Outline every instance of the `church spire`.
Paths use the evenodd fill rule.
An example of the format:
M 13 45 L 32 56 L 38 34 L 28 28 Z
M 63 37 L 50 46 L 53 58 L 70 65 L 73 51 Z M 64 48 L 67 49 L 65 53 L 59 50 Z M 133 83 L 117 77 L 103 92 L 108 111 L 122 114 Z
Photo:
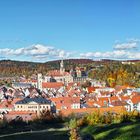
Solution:
M 60 74 L 62 74 L 63 75 L 65 71 L 63 59 L 62 59 L 60 63 Z

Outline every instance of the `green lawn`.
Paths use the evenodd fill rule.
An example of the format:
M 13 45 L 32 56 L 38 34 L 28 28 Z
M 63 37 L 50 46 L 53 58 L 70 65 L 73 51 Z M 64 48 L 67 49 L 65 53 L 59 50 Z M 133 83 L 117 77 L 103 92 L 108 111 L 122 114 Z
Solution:
M 140 122 L 132 122 L 130 123 L 113 124 L 109 125 L 103 125 L 89 126 L 81 128 L 80 132 L 81 134 L 82 135 L 88 133 L 92 135 L 95 139 L 96 140 L 140 140 Z
M 33 123 L 30 125 L 24 126 L 20 125 L 16 126 L 12 126 L 8 125 L 8 126 L 4 128 L 0 128 L 0 140 L 31 140 L 68 140 L 69 138 L 69 133 L 67 129 L 63 123 L 47 124 Z
M 16 135 L 12 136 L 5 136 L 7 137 L 0 138 L 0 140 L 21 140 L 19 139 L 24 140 L 67 140 L 69 139 L 68 132 L 66 131 L 52 131 L 50 132 L 43 132 L 35 133 L 21 134 Z
M 96 140 L 140 140 L 140 121 L 136 121 L 138 122 L 122 123 L 106 125 L 85 126 L 80 129 L 81 136 L 85 134 L 91 134 L 95 139 Z M 33 131 L 28 131 L 24 133 L 18 133 L 11 136 L 8 136 L 0 137 L 0 140 L 20 140 L 18 139 L 25 140 L 69 140 L 69 133 L 67 129 L 61 124 L 56 124 L 54 128 L 54 125 L 50 124 L 51 125 L 44 126 L 38 125 L 38 130 L 34 125 L 34 129 L 31 130 Z M 8 130 L 4 130 L 8 132 L 7 133 L 5 132 L 1 133 L 1 135 L 13 133 L 9 130 L 11 130 L 13 129 L 8 129 Z M 21 131 L 16 131 L 19 132 L 23 132 Z M 15 134 L 15 129 L 14 132 Z M 33 126 L 32 127 L 33 129 Z

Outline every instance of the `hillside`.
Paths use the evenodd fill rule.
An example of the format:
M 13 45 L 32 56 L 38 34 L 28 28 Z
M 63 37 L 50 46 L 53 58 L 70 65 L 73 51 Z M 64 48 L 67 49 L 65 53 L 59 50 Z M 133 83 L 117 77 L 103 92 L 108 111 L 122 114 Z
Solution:
M 140 138 L 140 129 L 139 131 L 140 126 L 140 122 L 138 121 L 134 122 L 130 122 L 114 124 L 106 125 L 96 125 L 89 125 L 80 129 L 80 134 L 83 138 L 83 136 L 89 134 L 93 136 L 95 140 L 139 140 Z M 13 140 L 23 139 L 30 140 L 34 139 L 35 140 L 39 139 L 42 140 L 47 139 L 56 140 L 54 139 L 61 140 L 68 140 L 69 138 L 69 133 L 67 130 L 63 129 L 44 129 L 44 130 L 21 132 L 10 134 L 4 135 L 0 135 L 0 139 L 8 140 L 15 139 Z
M 122 64 L 121 61 L 115 60 L 110 60 L 106 59 L 94 61 L 90 59 L 65 59 L 64 62 L 65 69 L 66 71 L 70 71 L 72 69 L 76 69 L 74 68 L 78 66 L 80 67 L 84 67 L 86 71 L 89 71 L 88 76 L 93 79 L 96 79 L 102 81 L 106 81 L 107 85 L 113 87 L 116 85 L 129 85 L 133 86 L 138 87 L 140 86 L 140 64 L 139 60 L 133 60 L 128 62 L 136 62 L 134 63 L 128 63 Z M 32 75 L 34 74 L 41 73 L 44 75 L 50 70 L 59 69 L 61 60 L 50 61 L 43 63 L 39 63 L 22 61 L 2 60 L 0 62 L 0 80 L 6 79 L 6 83 L 8 78 L 8 81 L 10 78 L 15 80 L 15 77 L 24 76 L 27 78 L 31 78 L 31 76 L 36 77 Z
M 139 121 L 137 122 L 133 122 L 117 124 L 103 125 L 88 126 L 81 129 L 81 133 L 83 136 L 86 132 L 87 135 L 87 133 L 92 135 L 95 139 L 96 140 L 113 140 L 111 139 L 116 140 L 139 140 L 140 138 L 140 129 L 139 131 L 140 126 L 140 122 Z
M 24 75 L 28 76 L 33 74 L 36 73 L 40 72 L 45 73 L 49 70 L 52 69 L 59 69 L 60 60 L 50 61 L 43 63 L 28 62 L 24 61 L 19 61 L 5 60 L 1 60 L 0 63 L 0 77 L 8 77 Z M 84 65 L 91 64 L 93 61 L 90 59 L 66 59 L 68 60 L 64 60 L 64 65 L 65 63 L 66 70 L 69 70 L 75 66 L 80 65 Z

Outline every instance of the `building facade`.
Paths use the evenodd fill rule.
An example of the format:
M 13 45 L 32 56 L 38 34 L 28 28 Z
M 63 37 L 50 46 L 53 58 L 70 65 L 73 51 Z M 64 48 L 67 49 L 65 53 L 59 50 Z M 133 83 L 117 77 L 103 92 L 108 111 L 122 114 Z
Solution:
M 52 107 L 51 101 L 41 97 L 37 97 L 39 98 L 24 98 L 24 99 L 17 102 L 16 101 L 14 108 L 15 106 L 15 111 L 25 111 L 34 112 L 38 114 L 39 115 L 41 111 L 45 110 L 47 111 L 51 111 L 51 105 Z

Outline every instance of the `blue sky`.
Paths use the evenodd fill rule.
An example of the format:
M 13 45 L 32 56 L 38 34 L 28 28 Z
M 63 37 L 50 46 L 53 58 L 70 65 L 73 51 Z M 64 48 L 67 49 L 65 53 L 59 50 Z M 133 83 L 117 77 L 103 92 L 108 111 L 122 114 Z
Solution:
M 50 60 L 65 58 L 83 58 L 100 59 L 104 58 L 119 59 L 140 59 L 140 13 L 140 0 L 72 0 L 1 0 L 0 3 L 0 59 L 9 59 L 18 60 L 37 61 L 44 62 Z

